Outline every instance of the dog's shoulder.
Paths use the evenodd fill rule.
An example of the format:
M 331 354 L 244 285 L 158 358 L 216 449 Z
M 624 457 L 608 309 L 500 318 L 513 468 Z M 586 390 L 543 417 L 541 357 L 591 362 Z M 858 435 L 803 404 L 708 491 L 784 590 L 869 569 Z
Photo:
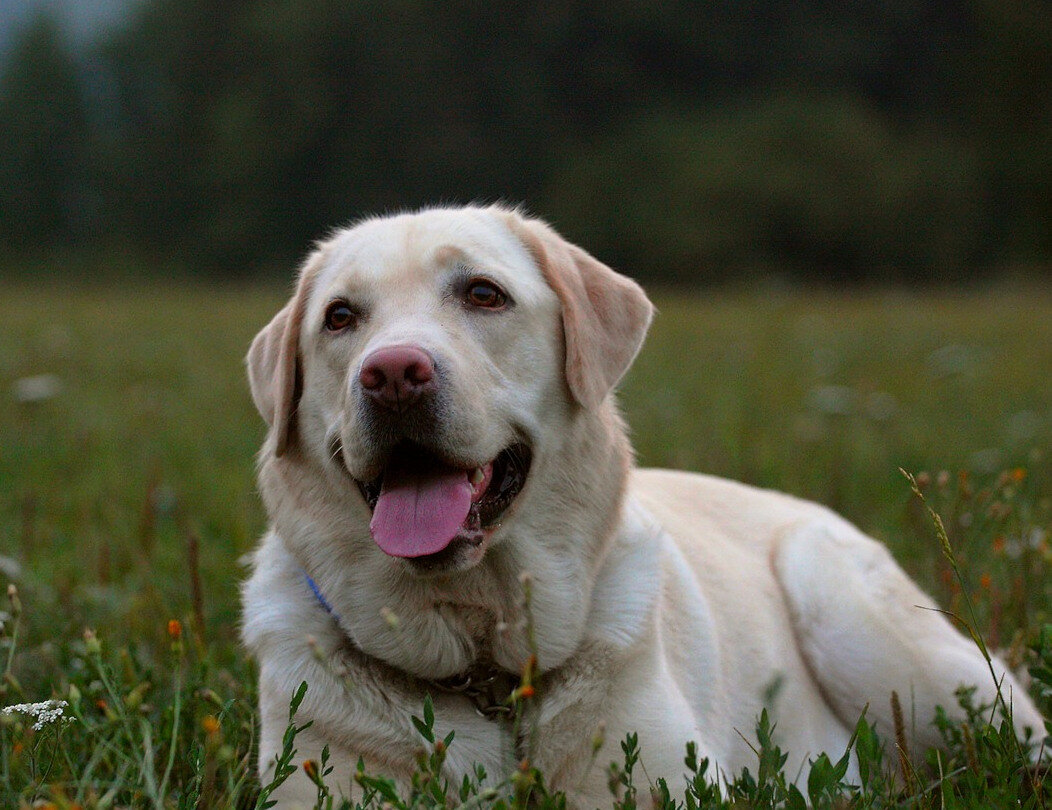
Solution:
M 630 647 L 647 632 L 662 586 L 662 547 L 670 541 L 659 522 L 635 499 L 629 498 L 622 506 L 620 523 L 595 580 L 588 624 L 591 636 L 609 642 L 622 649 Z
M 252 572 L 242 585 L 243 615 L 241 630 L 242 643 L 256 655 L 280 654 L 292 647 L 301 648 L 309 635 L 319 639 L 334 632 L 335 624 L 310 589 L 304 572 L 273 529 L 265 535 L 256 550 L 244 558 Z

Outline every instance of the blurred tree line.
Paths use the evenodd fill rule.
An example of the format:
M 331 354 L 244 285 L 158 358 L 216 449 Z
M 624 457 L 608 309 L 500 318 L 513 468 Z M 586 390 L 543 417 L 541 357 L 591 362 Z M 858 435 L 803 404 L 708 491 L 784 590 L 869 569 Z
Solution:
M 73 49 L 46 15 L 25 28 L 0 77 L 0 237 L 8 257 L 82 252 L 132 256 L 215 274 L 246 273 L 296 260 L 314 238 L 360 214 L 436 202 L 520 201 L 612 264 L 638 277 L 709 281 L 774 270 L 791 277 L 839 281 L 960 279 L 1018 265 L 1048 272 L 1052 255 L 1052 5 L 1046 0 L 871 0 L 854 4 L 792 0 L 578 0 L 470 2 L 463 0 L 142 0 L 129 5 L 126 24 L 88 49 Z

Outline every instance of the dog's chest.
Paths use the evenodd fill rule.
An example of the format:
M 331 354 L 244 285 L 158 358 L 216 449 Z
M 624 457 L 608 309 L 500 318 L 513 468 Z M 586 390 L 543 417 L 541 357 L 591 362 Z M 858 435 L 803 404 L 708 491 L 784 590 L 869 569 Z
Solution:
M 459 639 L 460 643 L 472 651 L 472 665 L 492 665 L 499 669 L 517 674 L 536 650 L 530 647 L 528 614 L 523 606 L 521 594 L 506 584 L 492 578 L 484 583 L 473 582 L 457 591 L 450 593 L 436 587 L 431 596 L 432 610 L 440 616 L 446 629 Z
M 451 623 L 456 625 L 464 635 L 471 639 L 474 645 L 481 650 L 492 645 L 493 635 L 504 619 L 498 614 L 498 606 L 467 605 L 455 603 L 451 601 L 438 601 L 435 606 L 435 610 L 444 616 Z

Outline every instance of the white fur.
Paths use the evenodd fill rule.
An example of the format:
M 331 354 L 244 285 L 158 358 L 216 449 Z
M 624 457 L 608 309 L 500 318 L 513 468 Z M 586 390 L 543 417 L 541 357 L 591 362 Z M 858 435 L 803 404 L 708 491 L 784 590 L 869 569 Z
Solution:
M 390 676 L 392 668 L 427 679 L 463 673 L 482 655 L 515 673 L 533 651 L 542 670 L 526 733 L 529 756 L 578 807 L 603 806 L 608 800 L 605 770 L 627 732 L 639 732 L 645 773 L 678 786 L 688 739 L 726 775 L 754 765 L 754 723 L 765 705 L 777 724 L 777 741 L 790 752 L 789 771 L 806 777 L 806 762 L 822 751 L 841 754 L 864 704 L 887 735 L 891 727 L 889 696 L 895 689 L 913 715 L 916 742 L 936 742 L 929 723 L 936 704 L 954 712 L 953 689 L 961 683 L 978 686 L 980 701 L 993 702 L 994 682 L 974 646 L 952 628 L 881 547 L 823 507 L 712 477 L 629 468 L 629 448 L 611 395 L 595 408 L 579 405 L 564 376 L 564 334 L 595 310 L 600 338 L 607 299 L 594 293 L 613 273 L 578 251 L 575 261 L 590 261 L 586 286 L 565 283 L 566 266 L 552 267 L 552 232 L 505 209 L 441 209 L 370 221 L 338 233 L 311 258 L 289 312 L 303 312 L 292 338 L 303 392 L 293 404 L 267 381 L 289 371 L 274 357 L 284 314 L 262 333 L 249 358 L 254 397 L 274 429 L 260 456 L 260 484 L 272 520 L 244 589 L 244 641 L 261 663 L 261 778 L 268 781 L 286 724 L 289 698 L 303 679 L 310 685 L 297 721 L 314 723 L 298 740 L 297 763 L 331 746 L 338 789 L 353 793 L 352 772 L 360 755 L 368 767 L 406 781 L 422 742 L 409 719 L 424 703 L 418 682 Z M 339 434 L 350 471 L 362 479 L 377 472 L 368 436 L 362 429 L 354 382 L 363 357 L 377 347 L 408 340 L 426 348 L 443 368 L 450 396 L 450 425 L 437 440 L 468 463 L 482 463 L 517 437 L 527 437 L 535 455 L 528 483 L 477 565 L 427 578 L 381 552 L 369 535 L 369 511 L 347 474 L 332 461 L 329 440 Z M 465 698 L 434 694 L 438 730 L 457 732 L 445 769 L 454 786 L 480 762 L 493 780 L 511 772 L 517 751 L 505 727 L 477 715 Z M 516 301 L 508 312 L 480 317 L 449 298 L 449 279 L 466 265 L 503 285 Z M 618 292 L 641 313 L 605 336 L 610 342 L 633 341 L 603 367 L 607 376 L 635 352 L 650 315 L 641 292 L 621 280 Z M 357 332 L 337 341 L 318 327 L 333 296 L 355 299 L 370 311 Z M 1039 729 L 1042 718 L 1002 664 L 994 662 L 1014 703 L 1016 727 Z M 313 806 L 314 787 L 298 772 L 278 793 L 282 807 Z M 287 452 L 279 453 L 280 409 L 284 400 L 296 427 Z M 535 648 L 528 639 L 522 574 L 529 573 Z M 388 666 L 372 666 L 346 654 L 347 638 Z M 325 611 L 307 586 L 303 571 L 309 572 L 340 621 Z M 594 765 L 591 743 L 601 727 L 606 739 Z M 593 303 L 564 299 L 585 288 Z

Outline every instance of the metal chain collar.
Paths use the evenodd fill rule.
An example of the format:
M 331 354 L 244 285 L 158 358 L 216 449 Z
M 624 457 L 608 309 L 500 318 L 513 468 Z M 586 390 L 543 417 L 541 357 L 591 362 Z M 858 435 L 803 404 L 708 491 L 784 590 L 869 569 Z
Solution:
M 424 682 L 436 686 L 446 693 L 462 695 L 470 701 L 479 715 L 489 720 L 513 720 L 515 710 L 511 698 L 513 692 L 520 682 L 518 677 L 493 665 L 479 662 L 465 673 L 447 678 Z

